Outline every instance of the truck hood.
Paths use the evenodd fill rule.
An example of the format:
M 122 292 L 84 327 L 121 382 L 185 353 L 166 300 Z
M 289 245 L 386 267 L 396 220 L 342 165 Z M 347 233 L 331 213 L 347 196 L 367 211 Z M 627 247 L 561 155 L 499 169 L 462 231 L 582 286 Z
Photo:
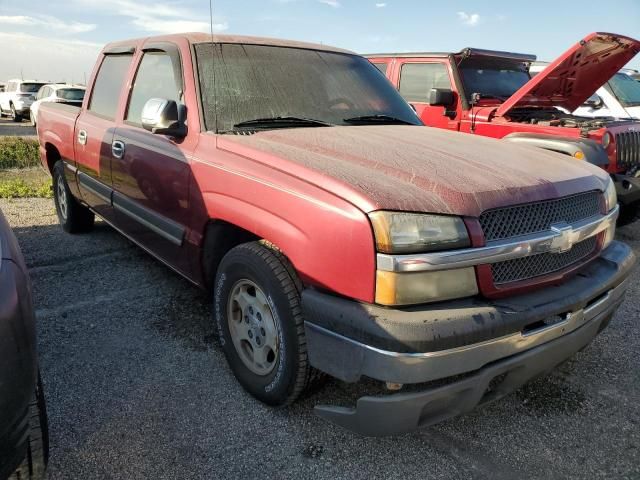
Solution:
M 513 108 L 528 106 L 548 106 L 561 107 L 573 112 L 640 51 L 640 41 L 616 34 L 596 32 L 589 35 L 573 46 L 553 62 L 544 70 L 524 85 L 500 106 L 496 112 L 497 117 L 507 115 Z
M 218 148 L 261 162 L 339 196 L 366 212 L 380 209 L 478 216 L 487 209 L 549 199 L 595 189 L 605 189 L 607 173 L 596 167 L 553 152 L 503 141 L 420 126 L 339 126 L 265 131 L 251 135 L 218 135 Z

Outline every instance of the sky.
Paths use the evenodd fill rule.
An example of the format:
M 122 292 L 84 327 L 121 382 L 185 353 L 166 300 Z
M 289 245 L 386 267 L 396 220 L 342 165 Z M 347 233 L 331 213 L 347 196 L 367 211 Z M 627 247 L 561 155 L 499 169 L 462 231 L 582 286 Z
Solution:
M 213 0 L 214 32 L 275 37 L 323 43 L 353 50 L 362 53 L 412 51 L 456 51 L 466 47 L 474 47 L 536 54 L 540 60 L 552 60 L 587 34 L 594 31 L 606 31 L 640 38 L 640 0 L 618 0 L 606 3 L 589 0 L 538 0 L 530 2 L 502 1 L 465 1 L 431 2 L 427 0 Z M 186 31 L 209 31 L 209 0 L 32 0 L 28 2 L 13 0 L 0 0 L 0 81 L 19 77 L 42 80 L 83 82 L 90 75 L 96 56 L 104 44 L 115 40 Z M 640 55 L 629 62 L 628 67 L 640 69 Z

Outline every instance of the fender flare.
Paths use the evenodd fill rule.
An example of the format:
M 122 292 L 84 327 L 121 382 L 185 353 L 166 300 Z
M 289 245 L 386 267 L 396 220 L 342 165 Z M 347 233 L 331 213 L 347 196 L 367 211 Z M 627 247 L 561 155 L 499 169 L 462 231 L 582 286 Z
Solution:
M 524 145 L 528 145 L 549 150 L 568 155 L 575 159 L 576 152 L 583 152 L 585 161 L 602 168 L 607 168 L 609 164 L 608 156 L 604 148 L 597 142 L 591 139 L 585 138 L 560 137 L 551 135 L 531 133 L 513 133 L 503 137 L 504 140 Z

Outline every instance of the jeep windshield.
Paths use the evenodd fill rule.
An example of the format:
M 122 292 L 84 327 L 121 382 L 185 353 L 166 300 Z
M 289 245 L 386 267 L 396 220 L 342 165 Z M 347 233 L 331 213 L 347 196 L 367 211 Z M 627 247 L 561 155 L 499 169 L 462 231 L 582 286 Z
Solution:
M 221 44 L 202 43 L 195 46 L 204 115 L 207 129 L 221 133 L 237 132 L 248 129 L 255 130 L 333 126 L 338 125 L 422 124 L 412 109 L 387 80 L 369 61 L 356 55 L 336 52 L 291 47 L 225 43 Z
M 624 107 L 629 107 L 640 106 L 640 83 L 627 74 L 621 73 L 616 73 L 608 82 L 605 87 L 611 94 L 615 96 Z
M 471 57 L 462 61 L 459 67 L 466 96 L 469 101 L 474 93 L 480 94 L 482 98 L 490 99 L 500 103 L 510 97 L 531 79 L 527 69 L 527 64 L 522 62 L 506 61 L 502 59 L 493 59 L 478 57 Z

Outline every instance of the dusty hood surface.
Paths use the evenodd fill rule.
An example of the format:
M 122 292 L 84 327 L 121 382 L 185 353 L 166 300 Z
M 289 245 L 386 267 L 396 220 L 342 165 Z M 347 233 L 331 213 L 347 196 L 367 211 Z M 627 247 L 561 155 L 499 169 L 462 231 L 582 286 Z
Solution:
M 592 33 L 574 45 L 540 73 L 523 86 L 499 107 L 496 114 L 502 117 L 515 107 L 534 106 L 556 106 L 572 111 L 579 107 L 609 79 L 640 51 L 640 41 L 631 38 L 611 33 Z
M 547 199 L 605 187 L 606 172 L 592 166 L 559 154 L 532 147 L 515 145 L 505 141 L 420 126 L 349 126 L 344 127 L 309 128 L 266 131 L 247 136 L 223 135 L 218 137 L 218 147 L 268 164 L 346 199 L 364 211 L 382 209 L 478 216 L 482 211 L 497 207 Z

